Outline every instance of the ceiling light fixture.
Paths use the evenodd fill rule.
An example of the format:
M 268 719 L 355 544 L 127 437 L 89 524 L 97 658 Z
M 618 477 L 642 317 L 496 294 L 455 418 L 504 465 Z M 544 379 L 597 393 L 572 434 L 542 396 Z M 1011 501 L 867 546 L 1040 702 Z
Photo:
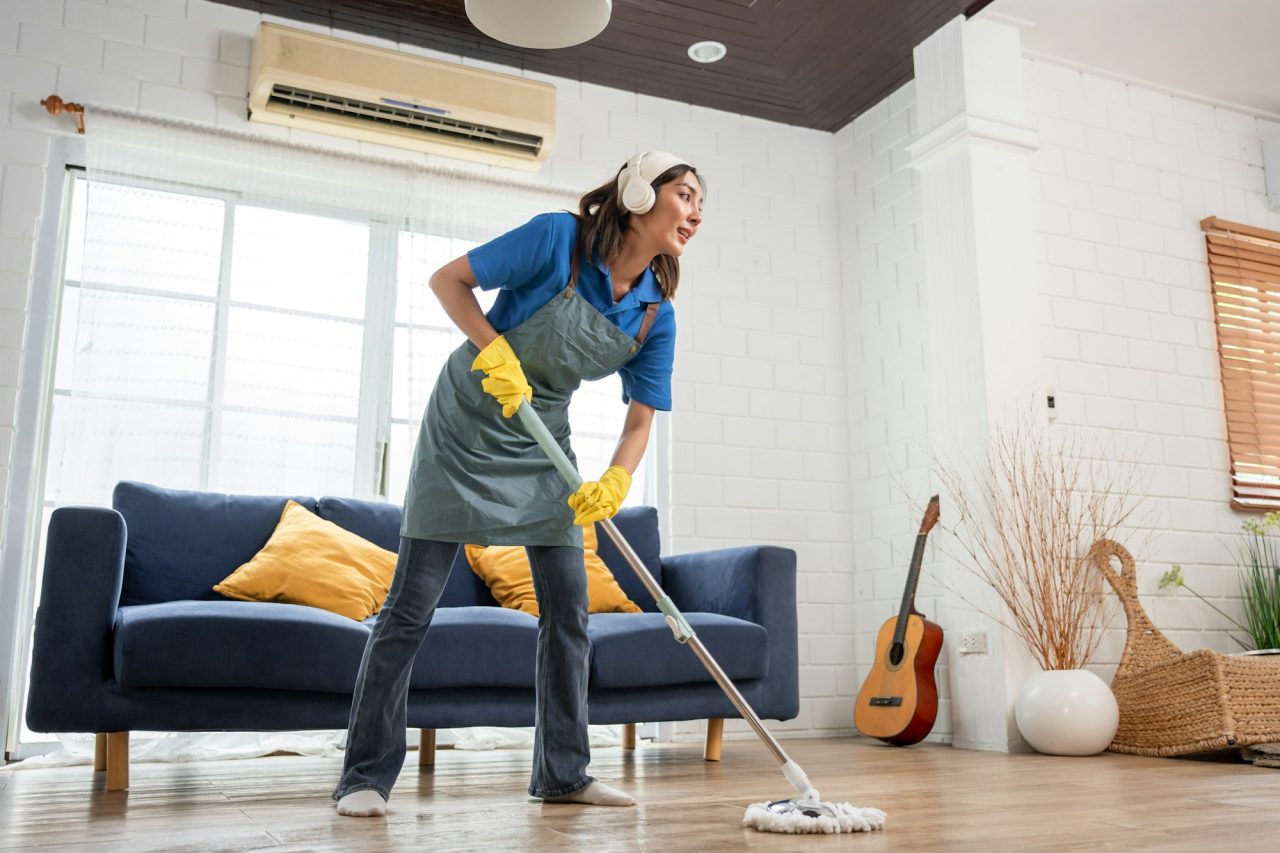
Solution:
M 611 0 L 465 0 L 465 11 L 472 24 L 483 33 L 497 40 L 517 47 L 541 49 L 565 48 L 588 41 L 603 31 L 609 22 L 611 13 Z
M 718 61 L 728 53 L 725 45 L 716 41 L 701 41 L 690 46 L 688 50 L 689 57 L 698 63 L 710 63 Z

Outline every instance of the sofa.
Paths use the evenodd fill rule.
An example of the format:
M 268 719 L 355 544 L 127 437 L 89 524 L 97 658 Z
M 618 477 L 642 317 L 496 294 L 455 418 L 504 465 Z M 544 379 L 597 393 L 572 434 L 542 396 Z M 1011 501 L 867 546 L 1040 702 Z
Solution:
M 62 507 L 51 514 L 34 639 L 26 719 L 33 732 L 97 732 L 96 770 L 106 770 L 108 791 L 127 787 L 129 731 L 267 731 L 345 729 L 360 658 L 376 616 L 360 622 L 315 607 L 225 599 L 211 588 L 264 547 L 288 499 L 393 552 L 399 543 L 400 506 L 338 497 L 258 496 L 179 491 L 126 480 L 114 489 L 112 507 Z M 760 717 L 785 721 L 799 713 L 795 552 L 772 546 L 740 547 L 661 557 L 656 511 L 649 506 L 623 509 L 614 519 L 617 526 Z M 434 764 L 435 731 L 443 727 L 533 726 L 536 617 L 497 605 L 460 550 L 441 602 L 413 668 L 408 699 L 408 727 L 421 729 L 419 764 Z M 590 615 L 589 717 L 592 724 L 624 724 L 624 747 L 634 748 L 634 723 L 708 719 L 706 758 L 719 759 L 722 719 L 739 715 L 690 650 L 676 642 L 651 598 L 607 537 L 600 535 L 600 555 L 642 613 L 602 613 Z

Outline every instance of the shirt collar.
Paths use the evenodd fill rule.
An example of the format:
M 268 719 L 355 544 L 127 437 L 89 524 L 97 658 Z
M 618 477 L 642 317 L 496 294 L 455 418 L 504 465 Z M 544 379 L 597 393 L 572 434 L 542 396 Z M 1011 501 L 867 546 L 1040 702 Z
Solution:
M 651 268 L 646 268 L 641 277 L 640 281 L 632 291 L 638 298 L 640 302 L 648 303 L 661 302 L 663 298 L 660 286 Z
M 646 303 L 663 302 L 661 288 L 651 267 L 646 267 L 641 276 L 639 281 L 627 296 L 635 296 L 635 301 Z M 603 281 L 609 282 L 610 278 L 608 268 L 595 253 L 592 253 L 591 263 L 601 274 Z M 618 305 L 630 301 L 625 295 Z

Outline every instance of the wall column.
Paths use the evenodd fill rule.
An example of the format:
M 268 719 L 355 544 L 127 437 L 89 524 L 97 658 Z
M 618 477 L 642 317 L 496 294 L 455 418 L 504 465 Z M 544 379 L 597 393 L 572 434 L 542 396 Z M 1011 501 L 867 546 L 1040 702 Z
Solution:
M 1039 343 L 1040 311 L 1034 276 L 1029 154 L 1036 149 L 1036 135 L 1027 122 L 1022 85 L 1023 67 L 1018 30 L 1003 24 L 960 18 L 951 21 L 914 49 L 919 134 L 908 150 L 921 177 L 925 266 L 923 291 L 928 330 L 929 430 L 933 446 L 947 460 L 976 460 L 984 453 L 990 424 L 1028 408 L 1043 386 Z M 948 593 L 938 614 L 945 631 L 954 745 L 966 748 L 1005 750 L 1024 748 L 1012 718 L 1012 704 L 1023 679 L 1033 670 L 1019 641 Z M 994 608 L 989 591 L 945 557 L 937 562 L 947 584 L 969 599 Z M 989 642 L 987 654 L 957 655 L 961 632 L 984 629 Z M 948 496 L 943 495 L 942 520 L 948 521 Z

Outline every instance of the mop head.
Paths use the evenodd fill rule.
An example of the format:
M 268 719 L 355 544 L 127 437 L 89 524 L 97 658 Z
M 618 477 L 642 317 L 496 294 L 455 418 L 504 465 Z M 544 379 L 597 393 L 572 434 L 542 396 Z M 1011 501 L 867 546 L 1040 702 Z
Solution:
M 743 825 L 761 831 L 783 833 L 846 833 L 883 830 L 886 814 L 877 808 L 858 808 L 846 803 L 835 803 L 805 800 L 783 800 L 779 801 L 752 804 L 745 812 Z

